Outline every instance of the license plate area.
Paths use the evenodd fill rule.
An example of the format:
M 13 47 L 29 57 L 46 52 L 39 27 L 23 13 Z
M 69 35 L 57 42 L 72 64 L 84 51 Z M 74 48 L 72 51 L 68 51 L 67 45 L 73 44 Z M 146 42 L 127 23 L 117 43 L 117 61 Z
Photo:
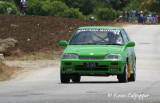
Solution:
M 98 63 L 94 62 L 86 62 L 88 63 L 84 63 L 84 67 L 89 68 L 93 68 L 98 67 Z

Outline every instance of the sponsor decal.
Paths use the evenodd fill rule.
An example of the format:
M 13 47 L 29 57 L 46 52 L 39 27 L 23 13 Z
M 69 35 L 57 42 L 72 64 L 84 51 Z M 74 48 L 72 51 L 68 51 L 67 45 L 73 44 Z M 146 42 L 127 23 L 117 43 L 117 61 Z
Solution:
M 82 32 L 87 31 L 96 32 L 100 31 L 101 32 L 113 32 L 114 34 L 118 34 L 119 35 L 120 34 L 120 30 L 118 29 L 81 29 L 76 32 Z

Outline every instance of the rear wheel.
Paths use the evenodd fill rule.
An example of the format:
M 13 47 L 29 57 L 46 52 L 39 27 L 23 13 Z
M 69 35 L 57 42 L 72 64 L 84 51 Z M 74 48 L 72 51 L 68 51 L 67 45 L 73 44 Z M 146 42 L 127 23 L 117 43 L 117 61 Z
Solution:
M 129 81 L 135 81 L 136 79 L 136 63 L 135 61 L 134 66 L 133 75 L 132 73 L 129 79 Z
M 61 83 L 69 83 L 70 81 L 70 76 L 67 74 L 63 74 L 61 71 L 60 73 L 60 77 Z
M 77 74 L 73 74 L 75 75 L 71 75 L 73 76 L 71 77 L 72 81 L 76 83 L 80 82 L 81 76 Z
M 127 62 L 124 69 L 124 73 L 120 75 L 117 75 L 118 81 L 122 83 L 124 83 L 128 82 L 128 67 Z

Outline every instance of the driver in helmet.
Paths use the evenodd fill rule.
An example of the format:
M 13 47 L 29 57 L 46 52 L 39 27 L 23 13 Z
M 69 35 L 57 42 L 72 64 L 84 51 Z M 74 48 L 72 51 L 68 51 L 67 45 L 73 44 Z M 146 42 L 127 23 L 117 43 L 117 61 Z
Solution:
M 117 42 L 117 36 L 112 32 L 108 32 L 107 34 L 108 40 L 109 38 L 108 43 L 111 44 L 116 44 Z

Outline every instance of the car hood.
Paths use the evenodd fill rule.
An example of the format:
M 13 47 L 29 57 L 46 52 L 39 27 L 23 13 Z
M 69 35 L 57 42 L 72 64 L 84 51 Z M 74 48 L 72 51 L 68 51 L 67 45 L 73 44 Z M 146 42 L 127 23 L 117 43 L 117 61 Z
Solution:
M 64 53 L 72 53 L 76 54 L 80 56 L 105 56 L 107 54 L 116 54 L 120 53 L 123 47 L 124 46 L 114 45 L 68 45 Z

